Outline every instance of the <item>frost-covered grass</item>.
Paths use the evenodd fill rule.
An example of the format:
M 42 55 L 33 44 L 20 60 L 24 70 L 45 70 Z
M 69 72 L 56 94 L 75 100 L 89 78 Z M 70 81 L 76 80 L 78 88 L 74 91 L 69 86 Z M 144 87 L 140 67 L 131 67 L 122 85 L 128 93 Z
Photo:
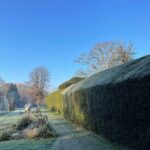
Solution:
M 0 116 L 0 133 L 2 129 L 3 131 L 4 129 L 9 127 L 15 124 L 16 122 L 17 124 L 17 122 L 23 115 L 23 110 L 21 109 L 19 109 L 13 112 L 10 112 L 4 115 Z
M 0 150 L 49 150 L 53 141 L 53 139 L 41 139 L 37 140 L 14 140 L 10 141 L 0 142 Z
M 54 140 L 55 139 L 51 138 L 49 139 L 37 139 L 39 140 L 31 139 L 24 139 L 16 140 L 4 141 L 0 142 L 0 150 L 33 150 L 40 149 L 38 150 L 42 149 L 40 150 L 49 149 L 50 147 L 50 146 Z M 7 113 L 7 114 L 0 116 L 0 132 L 3 132 L 11 127 L 18 122 L 18 120 L 24 116 L 24 110 L 22 109 L 17 109 L 16 111 Z M 46 110 L 42 109 L 43 112 Z

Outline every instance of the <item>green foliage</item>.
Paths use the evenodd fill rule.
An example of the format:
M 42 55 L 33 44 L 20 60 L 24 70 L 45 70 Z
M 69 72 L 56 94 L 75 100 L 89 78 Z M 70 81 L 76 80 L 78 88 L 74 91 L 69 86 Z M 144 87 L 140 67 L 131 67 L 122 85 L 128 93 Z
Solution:
M 63 104 L 64 104 L 63 108 L 64 106 L 64 115 L 68 118 L 76 122 L 77 123 L 81 124 L 87 128 L 88 128 L 87 123 L 86 125 L 88 118 L 88 111 L 85 95 L 83 92 L 78 93 L 76 92 L 71 94 L 67 95 L 69 94 L 64 95 Z
M 14 98 L 15 104 L 18 108 L 20 105 L 20 96 L 19 95 L 17 86 L 14 84 L 8 84 L 8 89 L 6 95 L 8 99 L 11 99 L 11 97 Z M 13 109 L 12 107 L 11 109 Z
M 124 145 L 131 147 L 131 149 L 143 149 L 147 150 L 150 145 L 149 139 L 150 135 L 150 118 L 149 120 L 150 112 L 150 68 L 150 55 L 142 58 L 128 63 L 124 65 L 113 68 L 96 74 L 85 80 L 85 82 L 80 84 L 75 85 L 72 89 L 68 90 L 63 96 L 63 109 L 65 117 L 76 122 L 81 124 L 87 128 L 101 135 L 102 135 L 110 141 L 117 142 Z
M 63 103 L 63 98 L 61 93 L 62 91 L 63 90 L 59 90 L 57 91 L 56 91 L 47 96 L 46 97 L 46 104 L 48 108 L 49 109 L 53 111 L 60 111 L 61 114 L 63 109 L 63 105 L 62 101 Z
M 15 109 L 15 103 L 14 99 L 9 98 L 11 99 L 8 100 L 9 104 L 9 111 L 14 111 Z
M 52 93 L 47 96 L 46 97 L 46 102 L 47 108 L 51 110 L 52 111 L 58 111 L 59 114 L 63 112 L 63 97 L 61 93 L 64 89 L 77 82 L 81 81 L 81 80 L 85 78 L 77 77 L 73 77 L 73 78 L 68 81 L 67 81 L 59 86 L 59 90 L 56 91 Z
M 27 115 L 28 116 L 25 116 L 19 120 L 16 126 L 17 131 L 18 130 L 22 130 L 26 128 L 34 121 L 31 117 Z

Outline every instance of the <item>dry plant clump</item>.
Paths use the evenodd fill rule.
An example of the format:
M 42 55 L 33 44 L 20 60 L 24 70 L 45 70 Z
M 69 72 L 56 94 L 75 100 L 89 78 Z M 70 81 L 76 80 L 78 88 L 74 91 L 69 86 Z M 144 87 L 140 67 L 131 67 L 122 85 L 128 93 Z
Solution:
M 31 119 L 31 116 L 27 115 L 28 116 L 25 116 L 19 120 L 16 126 L 17 131 L 18 130 L 22 130 L 26 128 L 34 121 L 32 117 Z
M 28 128 L 23 131 L 23 132 L 26 137 L 30 139 L 33 139 L 38 137 L 39 135 L 39 128 L 32 128 L 34 129 L 30 128 Z
M 48 121 L 48 119 L 47 115 L 44 115 L 40 112 L 33 115 L 27 115 L 22 117 L 17 123 L 18 124 L 13 125 L 9 131 L 8 130 L 0 133 L 0 141 L 4 141 L 18 139 L 29 139 L 42 138 L 46 138 L 55 137 L 56 135 L 52 128 L 51 127 Z

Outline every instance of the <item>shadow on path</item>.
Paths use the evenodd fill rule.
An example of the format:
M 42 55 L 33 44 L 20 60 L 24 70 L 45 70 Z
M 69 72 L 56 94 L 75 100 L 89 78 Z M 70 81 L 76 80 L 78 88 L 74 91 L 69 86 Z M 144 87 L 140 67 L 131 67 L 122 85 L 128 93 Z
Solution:
M 80 127 L 70 122 L 60 115 L 52 115 L 52 113 L 49 117 L 50 122 L 53 128 L 57 133 L 59 136 L 52 146 L 51 149 L 54 150 L 127 150 L 127 148 L 122 148 L 116 144 L 112 144 L 107 141 L 99 136 L 95 135 L 95 134 Z

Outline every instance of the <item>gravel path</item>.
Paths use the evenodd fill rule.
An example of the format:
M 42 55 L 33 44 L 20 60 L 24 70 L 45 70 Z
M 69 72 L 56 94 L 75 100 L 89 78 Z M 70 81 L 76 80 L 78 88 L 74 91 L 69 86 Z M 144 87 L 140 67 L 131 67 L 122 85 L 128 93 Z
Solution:
M 84 129 L 83 128 L 71 123 L 62 116 L 58 115 L 50 115 L 50 117 L 49 118 L 52 126 L 59 136 L 52 146 L 51 149 L 54 150 L 128 150 L 124 148 L 121 148 L 115 144 L 111 144 L 99 136 L 95 135 L 95 134 Z

